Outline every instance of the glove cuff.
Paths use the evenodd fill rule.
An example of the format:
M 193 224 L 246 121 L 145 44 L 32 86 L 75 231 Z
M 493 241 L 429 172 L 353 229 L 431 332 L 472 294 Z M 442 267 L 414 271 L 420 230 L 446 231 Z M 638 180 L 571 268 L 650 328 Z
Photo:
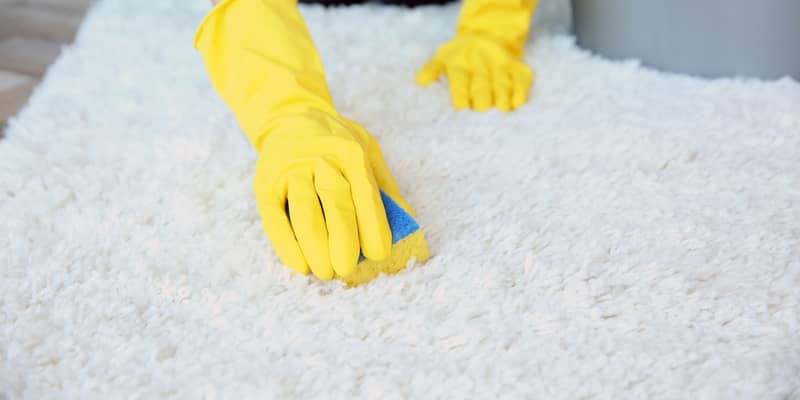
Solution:
M 223 13 L 225 9 L 238 0 L 224 0 L 214 6 L 211 11 L 208 12 L 203 19 L 198 25 L 193 36 L 193 45 L 196 50 L 200 50 L 199 45 L 200 39 L 203 34 L 204 28 L 215 18 L 218 13 Z M 278 1 L 284 1 L 296 5 L 298 0 L 275 0 Z
M 522 52 L 529 30 L 532 16 L 538 0 L 465 0 L 458 19 L 456 36 L 475 35 L 495 41 L 505 48 L 517 57 L 522 57 Z
M 320 59 L 294 0 L 224 0 L 207 15 L 197 29 L 194 40 L 195 48 L 201 53 L 212 84 L 220 96 L 231 109 L 251 143 L 258 148 L 272 121 L 282 115 L 300 113 L 311 108 L 322 110 L 332 115 L 338 115 L 332 104 Z

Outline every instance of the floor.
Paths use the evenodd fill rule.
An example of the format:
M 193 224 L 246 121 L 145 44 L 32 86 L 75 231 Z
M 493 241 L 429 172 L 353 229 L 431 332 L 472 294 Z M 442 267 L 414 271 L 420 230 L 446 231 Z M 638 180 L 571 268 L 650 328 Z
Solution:
M 0 137 L 2 136 L 6 122 L 18 112 L 27 102 L 28 98 L 50 65 L 59 54 L 63 44 L 71 43 L 92 0 L 0 0 Z

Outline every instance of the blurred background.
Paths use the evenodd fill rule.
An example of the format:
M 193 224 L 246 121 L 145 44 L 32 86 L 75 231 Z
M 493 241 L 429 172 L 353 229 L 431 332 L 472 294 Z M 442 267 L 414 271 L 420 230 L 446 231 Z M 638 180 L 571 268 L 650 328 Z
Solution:
M 709 78 L 728 77 L 748 77 L 766 79 L 777 79 L 788 76 L 800 80 L 800 21 L 800 0 L 705 0 L 698 2 L 691 0 L 652 1 L 630 0 L 540 0 L 535 15 L 534 25 L 539 33 L 573 33 L 580 47 L 611 59 L 638 59 L 646 66 L 661 70 Z M 71 43 L 92 0 L 0 0 L 0 138 L 7 121 L 21 109 L 49 66 L 59 54 L 63 45 Z M 400 5 L 443 4 L 458 0 L 299 0 L 305 3 L 340 4 L 371 2 Z M 210 9 L 209 0 L 185 0 L 198 2 Z M 546 21 L 559 21 L 550 27 Z
M 62 45 L 71 42 L 92 0 L 0 0 L 0 135 L 2 135 L 6 121 L 18 111 L 25 104 L 30 93 L 40 80 L 50 64 L 55 60 L 59 53 Z

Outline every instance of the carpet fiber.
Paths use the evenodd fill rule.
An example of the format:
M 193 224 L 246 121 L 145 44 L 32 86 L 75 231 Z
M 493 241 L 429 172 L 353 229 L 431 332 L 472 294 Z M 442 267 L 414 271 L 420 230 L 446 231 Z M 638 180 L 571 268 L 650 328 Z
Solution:
M 529 104 L 514 114 L 453 112 L 443 83 L 424 90 L 412 84 L 415 70 L 452 31 L 458 7 L 414 9 L 362 6 L 346 9 L 302 8 L 327 68 L 333 97 L 340 111 L 374 132 L 429 241 L 433 258 L 423 266 L 353 289 L 292 274 L 277 259 L 263 234 L 250 191 L 254 155 L 230 114 L 213 93 L 191 43 L 194 27 L 209 8 L 208 1 L 103 1 L 92 10 L 75 44 L 65 51 L 0 144 L 0 389 L 7 398 L 412 398 L 552 398 L 800 399 L 800 85 L 796 81 L 702 80 L 650 71 L 633 62 L 606 62 L 576 48 L 566 31 L 565 4 L 545 0 L 525 56 L 539 75 Z

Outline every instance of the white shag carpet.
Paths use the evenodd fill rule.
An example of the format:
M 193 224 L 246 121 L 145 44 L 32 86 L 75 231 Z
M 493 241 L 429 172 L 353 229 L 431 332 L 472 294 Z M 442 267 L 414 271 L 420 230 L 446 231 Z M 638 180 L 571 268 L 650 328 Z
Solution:
M 426 234 L 434 257 L 422 267 L 351 290 L 291 274 L 280 265 L 262 233 L 250 190 L 254 156 L 231 116 L 210 88 L 199 57 L 191 47 L 192 30 L 209 8 L 206 0 L 149 2 L 105 0 L 91 11 L 76 44 L 66 50 L 0 144 L 0 350 L 0 398 L 397 398 L 800 399 L 800 84 L 794 81 L 702 80 L 654 72 L 631 62 L 608 62 L 577 49 L 565 32 L 568 11 L 561 2 L 544 2 L 526 56 L 539 75 L 529 105 L 511 115 L 451 111 L 444 83 L 425 90 L 413 85 L 414 72 L 453 30 L 457 6 L 408 10 L 367 5 L 345 9 L 302 8 L 325 62 L 333 95 L 340 110 L 374 131 Z

